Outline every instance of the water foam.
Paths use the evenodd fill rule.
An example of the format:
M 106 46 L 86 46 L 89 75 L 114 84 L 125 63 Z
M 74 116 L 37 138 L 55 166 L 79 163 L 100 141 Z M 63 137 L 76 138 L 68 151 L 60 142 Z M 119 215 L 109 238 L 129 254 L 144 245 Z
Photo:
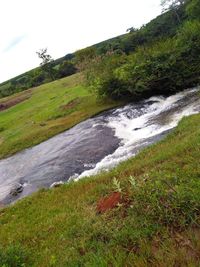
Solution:
M 197 95 L 198 89 L 192 89 L 177 93 L 177 94 L 166 98 L 162 97 L 152 97 L 145 101 L 144 106 L 138 110 L 138 105 L 129 105 L 116 110 L 108 119 L 107 126 L 114 130 L 115 134 L 121 141 L 120 147 L 112 154 L 109 155 L 102 159 L 93 169 L 87 170 L 77 177 L 76 180 L 86 176 L 89 176 L 97 174 L 102 171 L 107 171 L 114 167 L 121 162 L 135 155 L 142 148 L 152 143 L 151 137 L 153 138 L 176 127 L 178 123 L 184 116 L 188 116 L 200 112 L 200 99 Z M 193 97 L 195 93 L 195 99 L 189 99 Z

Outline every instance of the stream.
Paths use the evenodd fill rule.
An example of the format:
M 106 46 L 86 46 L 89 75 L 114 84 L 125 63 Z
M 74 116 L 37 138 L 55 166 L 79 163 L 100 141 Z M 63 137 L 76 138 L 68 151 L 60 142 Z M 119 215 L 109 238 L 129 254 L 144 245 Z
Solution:
M 47 188 L 60 181 L 65 182 L 72 180 L 77 180 L 87 176 L 95 175 L 101 171 L 106 171 L 112 168 L 121 162 L 137 154 L 141 149 L 162 139 L 174 128 L 183 117 L 200 112 L 200 88 L 193 88 L 168 97 L 158 96 L 147 99 L 140 102 L 129 104 L 123 107 L 117 108 L 104 112 L 97 116 L 80 123 L 72 128 L 42 143 L 31 148 L 18 153 L 6 159 L 0 160 L 0 202 L 6 204 L 14 202 L 18 199 L 26 196 L 42 188 Z

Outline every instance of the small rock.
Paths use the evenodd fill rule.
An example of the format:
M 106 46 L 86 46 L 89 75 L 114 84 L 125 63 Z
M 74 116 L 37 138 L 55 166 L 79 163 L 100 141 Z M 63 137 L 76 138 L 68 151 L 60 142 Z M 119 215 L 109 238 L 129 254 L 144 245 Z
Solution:
M 11 189 L 10 193 L 12 196 L 16 196 L 22 192 L 23 190 L 23 185 L 19 183 L 17 183 L 13 189 Z
M 59 182 L 55 182 L 49 187 L 51 188 L 58 187 L 64 184 L 64 182 L 60 181 Z

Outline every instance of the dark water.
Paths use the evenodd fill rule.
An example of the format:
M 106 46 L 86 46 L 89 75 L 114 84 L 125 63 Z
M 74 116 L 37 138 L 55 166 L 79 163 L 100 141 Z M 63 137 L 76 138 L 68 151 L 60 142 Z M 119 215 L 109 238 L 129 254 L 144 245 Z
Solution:
M 182 117 L 200 112 L 200 98 L 198 89 L 190 89 L 167 98 L 161 97 L 154 97 L 136 104 L 130 104 L 121 108 L 111 110 L 91 119 L 84 121 L 71 129 L 48 140 L 30 149 L 25 150 L 9 158 L 0 161 L 0 201 L 4 203 L 10 203 L 31 193 L 43 187 L 50 187 L 53 183 L 61 181 L 65 182 L 71 179 L 79 179 L 83 177 L 95 174 L 102 170 L 108 170 L 116 165 L 120 162 L 134 155 L 143 148 L 159 140 L 175 127 Z M 13 197 L 13 187 L 16 195 Z M 18 187 L 18 193 L 15 192 Z M 22 185 L 19 189 L 19 184 Z

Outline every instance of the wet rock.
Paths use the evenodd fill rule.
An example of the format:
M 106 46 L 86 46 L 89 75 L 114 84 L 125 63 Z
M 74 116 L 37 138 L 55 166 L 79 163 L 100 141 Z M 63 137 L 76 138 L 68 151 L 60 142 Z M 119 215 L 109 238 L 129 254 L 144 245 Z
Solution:
M 22 192 L 23 190 L 23 185 L 19 183 L 17 183 L 14 188 L 11 189 L 10 193 L 12 196 L 16 196 Z
M 58 187 L 64 184 L 64 182 L 60 181 L 59 182 L 55 182 L 49 187 L 52 188 Z

